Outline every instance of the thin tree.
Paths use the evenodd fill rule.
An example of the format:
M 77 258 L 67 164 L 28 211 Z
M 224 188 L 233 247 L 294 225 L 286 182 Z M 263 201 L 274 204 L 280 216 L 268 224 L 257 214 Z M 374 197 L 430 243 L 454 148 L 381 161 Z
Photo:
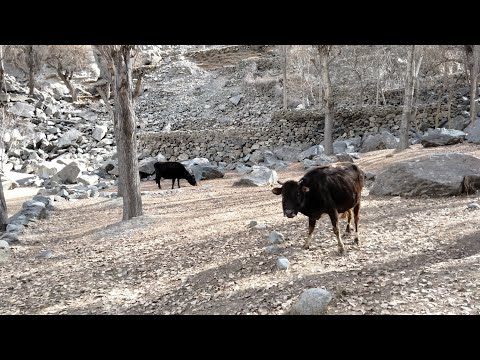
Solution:
M 408 47 L 407 58 L 407 68 L 405 78 L 405 90 L 404 101 L 401 124 L 400 129 L 400 140 L 398 148 L 400 150 L 406 150 L 409 146 L 409 130 L 410 118 L 412 113 L 413 93 L 413 84 L 415 67 L 414 64 L 414 59 L 415 45 L 413 45 Z
M 471 82 L 470 85 L 470 118 L 472 125 L 475 121 L 477 116 L 476 106 L 477 88 L 477 81 L 479 65 L 480 51 L 480 45 L 473 45 L 472 48 L 473 53 L 472 58 L 473 62 L 470 77 Z
M 322 72 L 322 82 L 324 86 L 324 97 L 323 99 L 325 104 L 324 108 L 325 108 L 324 142 L 325 152 L 328 156 L 333 154 L 333 125 L 334 119 L 333 96 L 330 79 L 329 72 L 329 60 L 330 54 L 332 50 L 333 45 L 317 45 L 317 49 L 320 56 Z
M 5 60 L 14 65 L 18 69 L 22 71 L 28 78 L 29 95 L 31 96 L 34 94 L 35 84 L 35 77 L 43 65 L 46 52 L 46 46 L 42 45 L 10 45 L 4 49 Z
M 283 55 L 283 102 L 283 110 L 287 110 L 287 45 L 282 45 Z
M 135 55 L 135 45 L 102 45 L 97 47 L 105 57 L 109 65 L 113 71 L 113 87 L 114 107 L 113 111 L 114 117 L 114 129 L 117 147 L 118 162 L 119 168 L 119 187 L 123 196 L 123 219 L 124 221 L 143 214 L 142 203 L 140 189 L 140 181 L 138 167 L 135 116 L 133 105 L 133 94 L 132 73 L 133 63 L 132 59 Z
M 56 70 L 58 76 L 64 83 L 68 89 L 72 98 L 72 102 L 77 102 L 78 90 L 74 85 L 72 81 L 74 72 L 85 69 L 88 65 L 88 50 L 87 46 L 81 45 L 48 45 L 48 51 L 46 60 L 48 64 Z
M 4 194 L 2 182 L 3 168 L 3 160 L 1 164 L 2 168 L 0 170 L 0 231 L 5 231 L 8 223 L 8 211 Z M 0 45 L 0 73 L 4 75 L 3 51 L 3 45 Z M 5 114 L 5 109 L 3 105 L 2 106 L 0 124 L 0 126 L 3 130 L 4 126 Z M 5 89 L 5 93 L 7 93 L 6 83 L 4 77 L 2 77 L 2 81 Z M 0 140 L 1 144 L 0 144 L 2 148 L 4 148 L 3 139 L 3 135 Z

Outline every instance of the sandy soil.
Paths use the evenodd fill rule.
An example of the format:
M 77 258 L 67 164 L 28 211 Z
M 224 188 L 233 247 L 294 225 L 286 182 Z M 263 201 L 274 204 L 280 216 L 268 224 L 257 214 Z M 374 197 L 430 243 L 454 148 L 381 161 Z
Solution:
M 293 219 L 283 218 L 280 198 L 271 193 L 271 188 L 235 188 L 231 185 L 239 176 L 230 172 L 222 179 L 204 181 L 196 188 L 181 180 L 181 189 L 158 189 L 153 181 L 141 183 L 144 215 L 122 223 L 122 199 L 96 198 L 59 203 L 49 219 L 36 222 L 21 235 L 20 242 L 12 247 L 12 259 L 2 266 L 0 280 L 0 314 L 284 314 L 305 288 L 324 287 L 334 294 L 328 314 L 480 314 L 480 211 L 467 210 L 467 203 L 480 200 L 478 195 L 443 198 L 426 198 L 375 197 L 368 194 L 368 186 L 364 189 L 359 229 L 362 246 L 353 245 L 352 238 L 345 236 L 346 256 L 338 255 L 336 242 L 327 216 L 318 221 L 310 250 L 301 249 L 307 234 L 308 220 L 301 214 Z M 468 143 L 448 147 L 424 149 L 417 145 L 401 154 L 388 149 L 364 154 L 356 162 L 363 170 L 377 173 L 393 162 L 430 153 L 461 152 L 480 157 L 480 147 Z M 267 236 L 273 229 L 282 232 L 287 240 L 281 245 L 281 255 L 266 253 Z M 299 179 L 305 171 L 298 162 L 279 174 L 280 180 Z M 275 264 L 280 255 L 289 258 L 290 268 L 286 271 L 278 271 Z M 8 209 L 21 205 L 23 199 L 7 196 Z M 249 227 L 251 219 L 266 224 L 266 230 L 256 230 Z M 54 256 L 48 258 L 38 257 L 43 250 L 50 250 Z

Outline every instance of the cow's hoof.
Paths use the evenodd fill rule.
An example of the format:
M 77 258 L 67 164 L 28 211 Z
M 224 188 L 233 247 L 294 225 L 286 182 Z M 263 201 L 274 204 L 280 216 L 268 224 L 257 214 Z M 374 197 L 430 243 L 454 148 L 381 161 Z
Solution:
M 354 244 L 356 245 L 360 245 L 359 239 L 357 238 L 355 239 L 354 240 Z
M 345 256 L 345 252 L 346 253 L 344 248 L 340 248 L 338 249 L 339 251 L 339 255 L 343 256 L 344 254 Z
M 309 250 L 310 246 L 308 245 L 304 245 L 302 248 L 305 250 Z

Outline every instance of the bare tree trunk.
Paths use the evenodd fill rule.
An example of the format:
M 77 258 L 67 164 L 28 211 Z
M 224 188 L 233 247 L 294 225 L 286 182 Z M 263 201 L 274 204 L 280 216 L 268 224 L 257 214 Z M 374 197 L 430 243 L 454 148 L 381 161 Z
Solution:
M 330 46 L 318 46 L 318 50 L 320 54 L 321 58 L 322 70 L 322 78 L 324 86 L 325 92 L 325 118 L 324 135 L 324 139 L 325 155 L 333 155 L 333 126 L 334 118 L 333 97 L 330 79 L 329 75 L 328 62 L 328 58 L 330 50 Z
M 405 87 L 404 104 L 403 108 L 401 124 L 400 129 L 400 141 L 398 149 L 403 151 L 409 147 L 409 129 L 410 119 L 412 111 L 413 93 L 413 80 L 415 68 L 413 63 L 414 59 L 415 44 L 408 49 L 407 61 L 407 65 Z
M 283 45 L 283 110 L 287 110 L 287 45 Z
M 380 86 L 381 69 L 379 65 L 377 77 L 376 95 L 376 99 L 375 106 L 378 107 L 379 105 Z
M 72 74 L 65 70 L 65 73 L 63 73 L 62 65 L 58 64 L 57 71 L 57 73 L 60 78 L 65 84 L 67 87 L 72 98 L 72 102 L 76 102 L 77 100 L 77 90 L 73 85 L 70 80 L 71 80 Z
M 475 101 L 477 96 L 477 78 L 479 65 L 480 49 L 480 45 L 473 45 L 473 64 L 471 74 L 471 78 L 470 101 L 470 118 L 472 125 L 475 121 L 477 116 L 476 105 Z
M 437 100 L 437 107 L 435 121 L 435 128 L 438 128 L 439 124 L 439 120 L 441 108 L 442 98 L 444 93 L 447 88 L 448 76 L 448 68 L 447 63 L 444 63 L 444 73 L 443 86 L 440 90 L 439 96 Z
M 132 46 L 128 45 L 121 45 L 119 49 L 114 52 L 115 77 L 114 112 L 118 121 L 117 125 L 118 129 L 117 149 L 120 177 L 124 180 L 123 187 L 124 191 L 123 198 L 123 220 L 128 220 L 143 214 L 140 190 L 140 181 L 138 167 L 135 118 L 133 106 L 132 89 L 132 67 L 131 54 Z
M 142 86 L 142 80 L 145 73 L 145 71 L 143 70 L 139 70 L 137 77 L 137 80 L 135 85 L 135 89 L 133 93 L 133 96 L 134 104 L 141 92 Z
M 447 113 L 448 125 L 451 130 L 452 125 L 451 120 L 451 105 L 453 93 L 453 85 L 449 78 L 447 78 Z
M 414 113 L 413 118 L 415 122 L 415 127 L 418 132 L 419 130 L 418 121 L 416 117 L 417 116 L 418 106 L 417 104 L 420 91 L 419 71 L 420 69 L 424 54 L 422 53 L 417 64 L 416 64 L 413 82 L 414 86 L 414 90 L 413 88 L 412 91 L 414 95 L 413 104 L 415 109 Z
M 3 164 L 3 160 L 1 164 L 2 168 L 0 170 L 0 231 L 5 231 L 8 223 L 8 211 L 4 194 L 2 182 Z M 3 45 L 0 45 L 0 73 L 4 74 L 3 51 Z M 1 122 L 0 126 L 3 130 L 4 127 L 5 115 L 5 110 L 2 105 Z M 3 133 L 0 141 L 3 149 L 4 146 L 3 139 Z M 5 93 L 7 93 L 6 85 L 5 87 Z
M 386 99 L 385 96 L 383 87 L 381 87 L 381 93 L 384 107 L 386 105 L 387 105 Z
M 305 83 L 305 71 L 302 63 L 301 76 L 301 85 L 302 99 L 302 103 L 305 110 L 307 106 L 305 96 L 306 98 Z
M 29 71 L 29 79 L 28 83 L 29 89 L 29 95 L 32 96 L 34 92 L 35 80 L 35 67 L 34 54 L 33 45 L 27 45 L 27 63 Z

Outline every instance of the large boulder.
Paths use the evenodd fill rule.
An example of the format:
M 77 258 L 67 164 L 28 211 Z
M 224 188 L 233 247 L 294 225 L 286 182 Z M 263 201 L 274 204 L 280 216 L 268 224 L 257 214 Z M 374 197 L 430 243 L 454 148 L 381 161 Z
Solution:
M 284 161 L 293 162 L 298 160 L 297 156 L 302 152 L 300 148 L 293 147 L 289 146 L 282 146 L 274 149 L 273 152 L 277 158 Z
M 155 169 L 154 164 L 159 160 L 155 157 L 148 157 L 139 161 L 138 166 L 139 172 L 143 172 L 143 173 L 151 175 L 155 173 Z
M 32 105 L 27 103 L 21 102 L 16 102 L 13 106 L 8 109 L 7 111 L 15 115 L 23 117 L 33 117 L 34 115 L 35 107 Z
M 387 131 L 384 131 L 379 134 L 372 135 L 368 135 L 363 142 L 360 152 L 367 152 L 377 150 L 389 149 L 393 149 L 397 148 L 399 143 L 399 139 Z
M 203 180 L 208 180 L 218 178 L 222 178 L 224 177 L 224 173 L 216 167 L 211 165 L 202 164 L 198 164 L 191 167 L 190 166 L 190 171 L 194 174 L 196 181 Z
M 464 130 L 470 121 L 470 119 L 465 117 L 461 115 L 457 115 L 456 117 L 452 119 L 452 124 L 451 128 L 457 130 Z
M 466 136 L 466 140 L 471 143 L 480 144 L 480 118 L 477 118 L 475 122 L 472 123 L 468 126 L 465 129 Z
M 55 161 L 43 161 L 45 162 L 39 164 L 36 170 L 36 175 L 43 179 L 48 179 L 64 168 L 65 166 Z
M 58 183 L 72 184 L 77 183 L 77 178 L 81 171 L 79 164 L 74 161 L 73 161 L 67 165 L 61 170 L 53 176 L 52 176 L 51 180 Z
M 253 170 L 247 175 L 238 180 L 239 181 L 234 182 L 233 186 L 262 186 L 273 185 L 277 183 L 278 177 L 276 171 L 268 168 L 264 166 L 252 166 Z
M 322 154 L 323 154 L 324 150 L 324 146 L 322 145 L 315 145 L 305 150 L 298 155 L 297 158 L 298 161 L 302 161 L 305 159 L 311 159 L 315 156 Z
M 433 147 L 440 146 L 451 145 L 463 142 L 466 135 L 463 131 L 451 129 L 441 128 L 437 128 L 430 132 L 421 139 L 421 144 L 425 147 Z
M 459 195 L 462 191 L 462 183 L 464 176 L 478 174 L 480 167 L 480 159 L 473 156 L 457 153 L 428 155 L 418 159 L 401 162 L 390 166 L 382 172 L 376 175 L 374 184 L 370 191 L 371 195 L 391 195 L 395 196 L 399 195 L 414 196 L 427 195 L 437 197 Z

